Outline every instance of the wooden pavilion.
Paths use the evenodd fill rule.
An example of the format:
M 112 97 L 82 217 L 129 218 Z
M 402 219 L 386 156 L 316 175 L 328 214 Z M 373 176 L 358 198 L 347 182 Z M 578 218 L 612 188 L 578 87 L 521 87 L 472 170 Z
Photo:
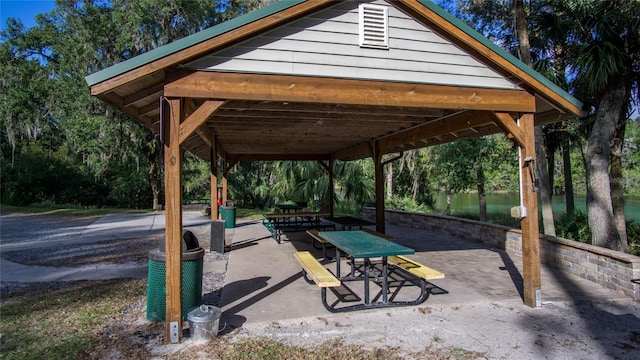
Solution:
M 167 339 L 171 323 L 181 322 L 181 255 L 182 149 L 211 162 L 211 195 L 215 197 L 220 172 L 226 197 L 226 171 L 240 161 L 267 160 L 312 160 L 321 162 L 332 178 L 333 161 L 372 157 L 375 167 L 377 231 L 384 232 L 383 155 L 499 132 L 506 133 L 521 149 L 521 187 L 525 216 L 521 219 L 524 272 L 524 303 L 530 306 L 539 305 L 541 284 L 536 190 L 533 181 L 535 155 L 534 126 L 580 115 L 582 103 L 442 9 L 427 0 L 296 1 L 279 2 L 166 45 L 85 77 L 92 94 L 161 135 L 164 146 L 166 233 Z M 213 200 L 212 214 L 218 213 Z M 219 172 L 218 159 L 224 164 Z

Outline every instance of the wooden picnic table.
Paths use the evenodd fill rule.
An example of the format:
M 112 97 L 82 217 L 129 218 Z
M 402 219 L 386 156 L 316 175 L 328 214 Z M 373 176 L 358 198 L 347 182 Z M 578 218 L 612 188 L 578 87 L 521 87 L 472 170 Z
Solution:
M 322 288 L 322 302 L 326 309 L 332 312 L 340 312 L 372 308 L 398 306 L 416 305 L 425 301 L 429 295 L 429 291 L 426 286 L 428 279 L 441 278 L 445 275 L 423 265 L 408 259 L 403 256 L 416 253 L 414 249 L 392 242 L 371 232 L 356 230 L 354 231 L 320 231 L 317 235 L 336 247 L 336 253 L 335 262 L 336 266 L 335 277 L 340 282 L 333 281 L 311 260 L 300 260 L 306 273 L 313 272 L 314 281 Z M 414 285 L 419 287 L 420 291 L 416 298 L 406 301 L 399 301 L 395 300 L 401 288 L 408 285 Z M 362 281 L 364 289 L 364 301 L 349 287 L 344 282 Z M 351 268 L 349 274 L 343 275 L 341 268 L 341 253 L 347 254 L 350 259 Z M 372 281 L 382 289 L 371 300 L 370 293 L 370 285 Z M 331 304 L 327 302 L 326 288 L 331 289 L 338 300 Z M 356 266 L 355 258 L 365 260 L 362 264 Z M 372 263 L 372 258 L 381 258 L 381 262 L 377 264 Z M 355 304 L 338 307 L 339 304 L 352 302 Z M 356 276 L 356 269 L 361 273 Z M 315 281 L 320 276 L 323 280 Z
M 341 226 L 341 230 L 352 230 L 352 227 L 358 227 L 361 231 L 364 226 L 372 226 L 376 225 L 375 223 L 359 218 L 351 216 L 342 216 L 340 217 L 332 217 L 326 218 L 326 220 L 334 223 Z
M 303 208 L 303 207 L 297 205 L 289 204 L 276 204 L 274 206 L 277 212 L 286 213 L 296 212 L 300 212 Z
M 316 229 L 320 228 L 321 218 L 329 216 L 329 213 L 319 212 L 281 212 L 277 213 L 273 213 L 265 214 L 264 216 L 271 220 L 276 228 L 281 231 L 290 230 L 300 230 L 312 228 Z

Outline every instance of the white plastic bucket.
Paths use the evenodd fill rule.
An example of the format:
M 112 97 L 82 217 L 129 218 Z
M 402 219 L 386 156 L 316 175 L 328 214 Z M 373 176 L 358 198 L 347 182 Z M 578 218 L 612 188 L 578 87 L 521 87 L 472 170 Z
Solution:
M 194 309 L 188 314 L 187 319 L 189 323 L 190 337 L 193 341 L 206 341 L 218 335 L 219 322 L 221 314 L 220 308 L 208 305 L 202 305 L 199 307 Z

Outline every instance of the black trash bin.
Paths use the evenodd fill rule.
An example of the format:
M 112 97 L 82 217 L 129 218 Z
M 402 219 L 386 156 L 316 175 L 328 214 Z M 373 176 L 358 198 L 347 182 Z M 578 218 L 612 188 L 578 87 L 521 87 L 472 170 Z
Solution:
M 236 220 L 236 209 L 234 203 L 230 200 L 226 200 L 219 208 L 219 212 L 221 216 L 221 219 L 225 221 L 225 228 L 235 228 Z
M 202 304 L 202 288 L 203 266 L 204 249 L 200 247 L 197 239 L 191 231 L 184 231 L 182 239 L 182 246 L 183 250 L 181 258 L 182 264 L 182 268 L 181 277 L 182 281 L 181 302 L 181 313 L 183 321 L 187 319 L 188 312 Z M 147 301 L 147 309 L 146 316 L 147 320 L 157 322 L 164 322 L 166 318 L 166 265 L 165 242 L 163 239 L 158 249 L 150 250 L 149 255 Z

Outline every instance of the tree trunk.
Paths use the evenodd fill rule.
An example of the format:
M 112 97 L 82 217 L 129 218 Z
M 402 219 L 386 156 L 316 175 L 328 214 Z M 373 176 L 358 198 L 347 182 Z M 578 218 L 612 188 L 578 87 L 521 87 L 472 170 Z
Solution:
M 547 146 L 545 150 L 546 159 L 547 163 L 547 172 L 549 175 L 549 180 L 550 198 L 552 199 L 555 194 L 555 190 L 554 186 L 555 180 L 555 148 L 551 146 Z
M 476 172 L 477 182 L 478 201 L 479 207 L 479 219 L 482 223 L 487 221 L 486 193 L 484 184 L 485 180 L 484 171 L 482 166 L 477 166 Z
M 588 140 L 587 153 L 587 208 L 589 224 L 594 245 L 621 251 L 625 248 L 622 243 L 615 222 L 609 174 L 609 160 L 613 138 L 620 114 L 620 110 L 623 106 L 625 93 L 624 81 L 619 79 L 611 81 L 609 86 L 605 89 L 604 94 L 599 104 L 592 130 Z
M 542 213 L 544 233 L 550 235 L 555 236 L 555 228 L 551 203 L 551 188 L 546 153 L 545 155 L 544 138 L 542 133 L 542 129 L 539 125 L 535 130 L 535 143 L 536 165 L 538 172 L 538 182 L 540 201 L 542 208 Z M 527 21 L 522 0 L 516 0 L 514 3 L 516 22 L 516 30 L 519 42 L 520 59 L 528 66 L 532 67 L 532 62 L 529 39 L 527 28 Z M 529 211 L 537 211 L 537 209 L 529 209 Z
M 391 199 L 393 195 L 393 164 L 390 162 L 388 165 L 386 177 L 386 197 L 387 199 Z
M 611 193 L 615 223 L 620 239 L 621 251 L 628 252 L 628 243 L 624 207 L 624 191 L 623 176 L 622 153 L 626 124 L 626 107 L 623 108 L 619 116 L 618 125 L 616 129 L 612 143 L 612 148 L 610 169 L 611 185 Z
M 555 236 L 556 234 L 551 200 L 552 188 L 550 181 L 549 169 L 546 155 L 545 153 L 544 140 L 541 126 L 537 126 L 535 129 L 535 144 L 536 160 L 538 175 L 538 182 L 540 202 L 542 209 L 542 215 L 544 234 Z
M 419 174 L 413 176 L 412 189 L 412 198 L 414 202 L 417 202 L 420 189 L 420 178 Z
M 153 209 L 156 210 L 159 208 L 160 202 L 159 197 L 161 185 L 160 176 L 161 176 L 160 172 L 161 164 L 160 159 L 161 155 L 159 150 L 162 145 L 159 144 L 159 140 L 156 138 L 154 138 L 149 140 L 147 147 L 147 156 L 149 163 L 149 176 L 150 186 L 152 191 L 153 201 Z
M 563 164 L 564 177 L 565 189 L 564 187 L 565 195 L 566 213 L 569 214 L 573 213 L 575 210 L 575 205 L 573 185 L 572 178 L 572 169 L 570 157 L 570 141 L 567 137 L 563 142 L 562 146 Z
M 446 209 L 445 214 L 449 216 L 450 214 L 451 216 L 451 199 L 452 197 L 450 189 L 448 185 L 445 189 L 446 199 Z

